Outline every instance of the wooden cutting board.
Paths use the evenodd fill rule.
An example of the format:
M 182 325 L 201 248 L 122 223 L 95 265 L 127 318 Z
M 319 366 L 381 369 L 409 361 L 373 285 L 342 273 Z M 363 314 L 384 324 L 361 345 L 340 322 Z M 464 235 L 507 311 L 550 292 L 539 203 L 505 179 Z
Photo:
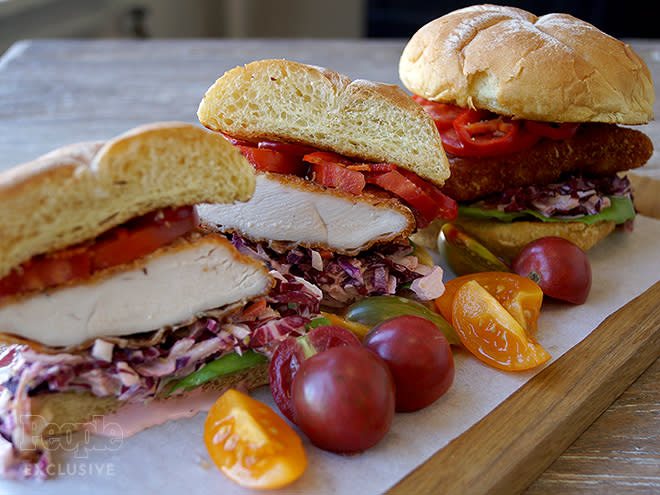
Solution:
M 523 490 L 541 473 L 652 363 L 660 356 L 660 281 L 641 295 L 610 316 L 584 340 L 533 378 L 486 417 L 415 470 L 387 492 L 392 495 L 417 494 L 436 494 L 499 493 L 509 495 Z

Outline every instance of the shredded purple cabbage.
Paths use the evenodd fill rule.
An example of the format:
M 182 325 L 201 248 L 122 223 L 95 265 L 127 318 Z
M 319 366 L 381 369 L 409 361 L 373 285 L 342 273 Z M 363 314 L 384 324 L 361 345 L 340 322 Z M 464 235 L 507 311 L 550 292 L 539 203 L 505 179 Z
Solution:
M 393 295 L 403 285 L 425 276 L 431 272 L 431 267 L 419 263 L 417 257 L 413 255 L 413 248 L 408 241 L 384 245 L 364 251 L 355 256 L 347 256 L 328 251 L 320 251 L 309 248 L 300 247 L 279 251 L 265 242 L 253 242 L 235 233 L 231 237 L 232 244 L 242 253 L 264 262 L 271 269 L 284 274 L 297 276 L 320 288 L 323 294 L 322 306 L 333 308 L 341 308 L 365 297 L 377 295 Z
M 632 193 L 630 182 L 628 178 L 624 176 L 613 175 L 604 177 L 592 178 L 587 178 L 580 176 L 573 176 L 563 182 L 545 185 L 532 185 L 505 189 L 500 193 L 488 197 L 470 205 L 486 209 L 496 209 L 506 212 L 519 212 L 529 209 L 538 211 L 547 217 L 560 216 L 569 218 L 573 217 L 598 214 L 602 209 L 610 206 L 609 196 L 622 197 L 630 197 Z

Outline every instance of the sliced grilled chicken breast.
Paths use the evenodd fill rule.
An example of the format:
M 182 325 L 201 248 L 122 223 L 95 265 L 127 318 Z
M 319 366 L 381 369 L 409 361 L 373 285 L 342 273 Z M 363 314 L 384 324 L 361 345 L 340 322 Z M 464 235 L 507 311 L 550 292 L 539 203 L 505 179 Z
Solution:
M 98 337 L 128 335 L 150 331 L 188 321 L 205 311 L 241 301 L 245 302 L 268 292 L 274 281 L 261 264 L 237 252 L 223 236 L 211 234 L 202 236 L 196 233 L 127 266 L 121 266 L 82 282 L 28 295 L 6 302 L 0 309 L 0 331 L 20 338 L 37 341 L 50 346 L 74 346 Z
M 358 196 L 335 189 L 329 189 L 298 177 L 279 174 L 262 173 L 257 176 L 256 189 L 252 198 L 247 203 L 223 204 L 200 204 L 197 208 L 201 222 L 225 232 L 235 231 L 254 241 L 273 241 L 285 243 L 293 243 L 307 247 L 328 249 L 344 254 L 355 254 L 375 244 L 387 242 L 410 235 L 416 226 L 412 212 L 399 201 L 374 192 L 366 192 Z

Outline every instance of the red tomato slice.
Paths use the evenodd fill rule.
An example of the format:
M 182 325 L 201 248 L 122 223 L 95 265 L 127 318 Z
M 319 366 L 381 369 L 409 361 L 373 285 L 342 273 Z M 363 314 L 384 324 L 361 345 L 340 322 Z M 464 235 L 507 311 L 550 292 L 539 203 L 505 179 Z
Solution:
M 288 337 L 277 346 L 273 354 L 269 367 L 270 386 L 273 397 L 281 412 L 291 421 L 295 423 L 295 415 L 291 395 L 293 380 L 298 369 L 303 361 L 312 355 L 319 353 L 333 347 L 347 345 L 361 346 L 360 340 L 350 331 L 344 328 L 332 325 L 314 328 L 308 333 L 300 337 Z
M 198 222 L 194 208 L 190 206 L 164 209 L 151 213 L 129 222 L 102 235 L 90 249 L 90 253 L 93 260 L 92 271 L 98 270 L 127 263 L 142 257 L 171 242 L 182 235 L 194 229 Z
M 310 171 L 310 179 L 321 185 L 340 189 L 353 194 L 359 194 L 363 191 L 365 184 L 365 177 L 361 172 L 347 168 L 347 165 L 354 164 L 350 160 L 328 152 L 317 152 L 303 156 L 303 161 L 312 163 Z
M 532 121 L 525 121 L 525 127 L 532 133 L 553 140 L 562 140 L 570 138 L 574 136 L 581 124 L 577 123 L 556 123 Z
M 197 225 L 198 221 L 194 208 L 190 205 L 178 208 L 167 208 L 145 215 L 113 229 L 102 235 L 93 243 L 77 246 L 46 255 L 37 256 L 24 263 L 0 281 L 0 297 L 54 286 L 88 277 L 97 270 L 131 262 L 154 251 L 160 247 L 168 244 L 180 236 L 194 229 Z
M 239 145 L 238 147 L 247 160 L 258 170 L 262 171 L 302 176 L 306 175 L 307 167 L 297 156 L 283 153 L 269 149 L 262 149 L 251 146 L 245 146 Z
M 404 169 L 400 169 L 399 172 L 405 176 L 409 180 L 414 183 L 433 199 L 440 209 L 438 216 L 448 220 L 454 220 L 458 215 L 458 206 L 456 201 L 443 193 L 434 185 L 410 171 Z
M 267 149 L 294 156 L 301 157 L 307 154 L 313 153 L 317 151 L 315 148 L 308 146 L 298 144 L 290 143 L 266 141 L 259 141 L 257 147 L 261 149 Z
M 256 145 L 253 143 L 245 140 L 241 140 L 225 134 L 222 134 L 224 138 L 232 144 L 239 146 L 249 146 L 253 147 Z
M 441 131 L 452 127 L 454 119 L 464 110 L 460 107 L 453 105 L 435 102 L 426 99 L 415 94 L 413 97 L 433 119 L 436 124 L 437 128 Z
M 393 193 L 407 203 L 417 214 L 417 221 L 418 227 L 422 228 L 426 226 L 441 213 L 441 208 L 426 191 L 407 178 L 400 171 L 396 170 L 382 174 L 367 174 L 367 182 L 377 185 L 382 188 Z

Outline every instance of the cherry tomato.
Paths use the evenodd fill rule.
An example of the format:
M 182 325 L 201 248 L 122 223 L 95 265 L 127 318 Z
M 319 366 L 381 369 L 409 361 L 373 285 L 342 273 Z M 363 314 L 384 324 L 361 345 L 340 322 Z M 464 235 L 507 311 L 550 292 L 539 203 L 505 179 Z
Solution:
M 88 277 L 95 271 L 130 262 L 144 256 L 169 243 L 184 234 L 193 230 L 198 225 L 198 219 L 192 205 L 176 208 L 165 208 L 134 219 L 101 235 L 92 243 L 87 243 L 44 255 L 35 256 L 10 273 L 0 281 L 0 297 L 54 286 Z
M 294 407 L 298 425 L 314 445 L 322 449 L 338 453 L 354 453 L 363 451 L 377 444 L 389 431 L 395 410 L 395 389 L 393 378 L 385 362 L 373 352 L 363 346 L 343 346 L 332 348 L 313 356 L 302 363 L 294 379 L 292 393 Z
M 281 412 L 292 422 L 296 423 L 295 413 L 292 401 L 292 384 L 295 376 L 302 362 L 313 355 L 326 350 L 332 347 L 349 345 L 354 346 L 361 346 L 360 341 L 353 333 L 346 329 L 338 326 L 320 326 L 299 337 L 288 337 L 277 346 L 272 356 L 269 367 L 269 375 L 271 392 L 274 400 Z
M 518 274 L 528 277 L 537 283 L 547 296 L 580 305 L 585 302 L 589 294 L 592 282 L 592 275 L 589 261 L 585 253 L 577 246 L 568 240 L 557 237 L 545 237 L 532 242 L 524 247 L 512 263 L 512 269 Z
M 387 364 L 394 378 L 396 399 L 396 412 L 409 412 L 421 409 L 434 402 L 448 391 L 454 379 L 454 363 L 449 343 L 438 327 L 425 318 L 410 315 L 397 317 L 379 324 L 370 331 L 363 342 L 364 346 L 378 354 Z
M 468 281 L 473 280 L 477 282 L 503 306 L 529 334 L 535 334 L 542 304 L 543 292 L 537 284 L 528 278 L 515 273 L 501 272 L 479 272 L 458 277 L 445 282 L 445 291 L 442 296 L 434 300 L 437 309 L 448 321 L 452 321 L 452 314 L 453 300 L 459 288 Z
M 296 433 L 282 418 L 266 405 L 234 389 L 230 389 L 221 396 L 209 410 L 204 426 L 204 442 L 213 462 L 229 478 L 242 486 L 253 489 L 274 489 L 287 485 L 301 476 L 307 465 L 307 461 L 300 437 Z
M 459 287 L 452 301 L 452 323 L 463 345 L 480 360 L 494 367 L 505 370 L 514 371 L 531 369 L 547 361 L 551 357 L 523 328 L 505 308 L 475 280 L 469 280 Z
M 300 158 L 294 155 L 282 153 L 271 149 L 248 146 L 238 145 L 239 149 L 245 158 L 258 170 L 262 171 L 302 176 L 306 174 L 307 170 L 307 165 L 300 160 Z

